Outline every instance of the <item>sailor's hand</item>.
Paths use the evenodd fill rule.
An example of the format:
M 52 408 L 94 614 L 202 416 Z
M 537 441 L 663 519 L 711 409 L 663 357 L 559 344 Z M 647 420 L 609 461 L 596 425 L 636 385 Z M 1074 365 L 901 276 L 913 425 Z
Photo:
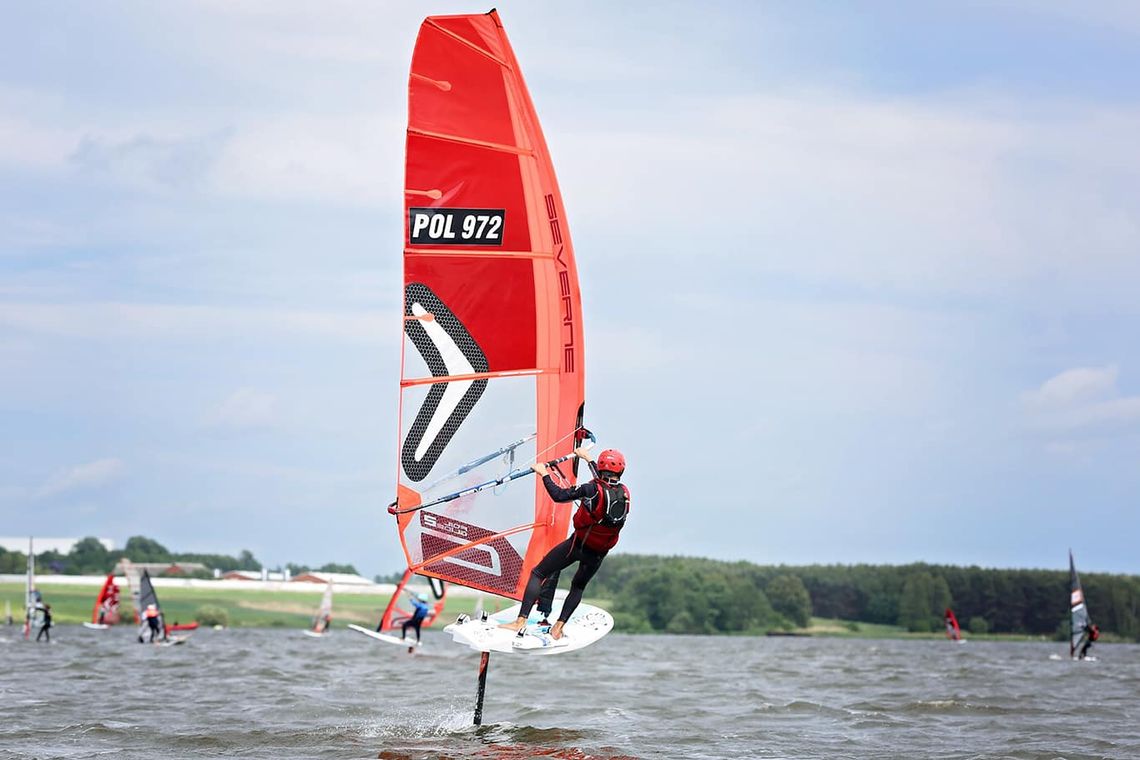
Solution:
M 578 457 L 588 462 L 592 461 L 591 456 L 590 458 L 589 450 L 583 447 L 579 447 L 574 450 L 574 454 Z
M 547 465 L 543 462 L 536 462 L 531 465 L 531 469 L 537 474 L 541 477 L 545 477 L 549 471 Z

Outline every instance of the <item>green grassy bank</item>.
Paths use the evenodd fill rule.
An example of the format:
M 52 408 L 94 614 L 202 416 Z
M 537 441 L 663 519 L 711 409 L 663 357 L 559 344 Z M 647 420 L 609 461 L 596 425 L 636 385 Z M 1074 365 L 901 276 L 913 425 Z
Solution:
M 945 633 L 941 631 L 929 633 L 914 633 L 901 626 L 850 621 L 835 619 L 813 617 L 808 627 L 797 631 L 811 636 L 851 638 L 920 640 L 927 639 L 945 639 Z M 1038 635 L 999 633 L 976 634 L 963 631 L 962 638 L 972 640 L 1015 641 L 1050 641 L 1049 637 Z
M 246 590 L 229 588 L 219 585 L 219 588 L 157 588 L 168 621 L 186 623 L 194 620 L 201 607 L 215 607 L 225 611 L 230 627 L 306 627 L 319 606 L 323 587 L 315 585 L 312 592 Z M 79 623 L 90 620 L 98 588 L 93 586 L 52 585 L 41 586 L 45 602 L 51 605 L 54 621 L 60 623 Z M 341 594 L 334 597 L 333 616 L 336 624 L 354 623 L 375 626 L 389 598 L 384 594 Z M 10 603 L 13 616 L 20 622 L 23 618 L 24 584 L 0 584 L 0 608 L 5 600 Z M 470 613 L 476 601 L 474 597 L 452 597 L 448 598 L 444 613 L 436 620 L 436 628 L 453 621 L 458 613 Z M 124 594 L 121 612 L 127 620 L 134 614 L 129 595 Z M 506 607 L 505 600 L 487 599 L 484 603 L 493 612 L 495 600 Z
M 220 584 L 215 588 L 159 588 L 158 592 L 169 622 L 192 622 L 201 608 L 212 607 L 224 610 L 230 627 L 276 627 L 303 628 L 308 625 L 319 604 L 323 588 L 314 584 L 312 592 L 250 590 L 228 588 Z M 809 627 L 793 631 L 802 635 L 873 639 L 942 639 L 943 633 L 910 633 L 904 627 L 812 617 Z M 42 585 L 45 602 L 51 604 L 55 622 L 76 624 L 90 620 L 97 586 Z M 382 594 L 339 594 L 334 599 L 333 619 L 338 626 L 350 623 L 375 626 L 389 598 Z M 434 627 L 439 628 L 454 620 L 459 613 L 472 613 L 476 598 L 452 596 L 448 598 L 444 613 L 437 619 Z M 23 584 L 0 583 L 0 606 L 7 600 L 18 623 L 23 619 Z M 1044 637 L 1007 634 L 964 634 L 966 638 L 978 640 L 1048 640 Z M 508 605 L 507 600 L 485 596 L 484 602 L 489 612 Z M 128 620 L 133 614 L 129 596 L 124 595 L 123 614 Z M 592 599 L 590 603 L 612 610 L 613 599 Z

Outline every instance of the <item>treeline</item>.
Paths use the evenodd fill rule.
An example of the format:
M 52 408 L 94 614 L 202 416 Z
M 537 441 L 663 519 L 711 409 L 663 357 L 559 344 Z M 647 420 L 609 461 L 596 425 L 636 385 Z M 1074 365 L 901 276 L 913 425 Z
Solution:
M 605 561 L 590 587 L 590 596 L 609 598 L 624 630 L 688 633 L 754 632 L 806 625 L 810 615 L 861 622 L 900 625 L 915 633 L 941 630 L 944 608 L 952 607 L 963 626 L 976 633 L 993 632 L 1064 637 L 1068 633 L 1068 570 L 1012 570 L 918 564 L 900 566 L 878 565 L 769 566 L 694 558 L 614 554 Z M 1140 640 L 1140 577 L 1089 573 L 1081 577 L 1089 609 L 1101 629 L 1126 639 Z
M 238 570 L 259 572 L 264 567 L 249 550 L 242 550 L 237 557 L 223 554 L 172 552 L 156 540 L 142 536 L 129 537 L 124 548 L 110 551 L 96 538 L 88 537 L 78 541 L 66 555 L 56 551 L 36 552 L 36 570 L 38 574 L 88 575 L 110 573 L 121 557 L 137 563 L 198 563 L 206 566 L 210 571 L 189 574 L 212 578 L 213 570 L 224 572 Z M 0 547 L 0 573 L 22 574 L 26 571 L 27 554 L 19 551 L 7 551 Z M 352 565 L 329 563 L 315 569 L 322 572 L 357 573 Z M 308 566 L 289 563 L 287 567 L 294 575 L 312 570 Z

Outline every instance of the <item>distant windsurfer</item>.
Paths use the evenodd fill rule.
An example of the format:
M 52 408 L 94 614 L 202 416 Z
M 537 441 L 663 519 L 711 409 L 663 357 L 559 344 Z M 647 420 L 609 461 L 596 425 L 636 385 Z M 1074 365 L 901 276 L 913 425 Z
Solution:
M 322 634 L 328 631 L 328 630 L 331 625 L 331 613 L 326 613 L 319 616 L 314 627 L 314 632 Z
M 428 603 L 428 595 L 424 593 L 413 594 L 411 591 L 407 591 L 410 597 L 413 608 L 413 613 L 411 617 L 403 622 L 401 629 L 401 641 L 406 640 L 408 628 L 413 627 L 416 634 L 416 642 L 418 645 L 421 641 L 421 627 L 424 620 L 430 611 Z M 413 651 L 414 647 L 409 647 L 409 652 Z
M 149 631 L 149 640 L 145 643 L 153 643 L 156 638 L 165 639 L 165 636 L 162 630 L 162 618 L 161 613 L 155 604 L 149 604 L 146 608 L 144 614 L 144 619 L 146 627 L 139 633 L 138 638 L 139 643 L 144 643 L 143 634 L 145 631 Z
M 596 479 L 568 488 L 559 487 L 553 480 L 545 463 L 537 462 L 531 468 L 540 476 L 551 498 L 558 503 L 578 501 L 579 506 L 573 517 L 574 534 L 550 550 L 532 571 L 522 601 L 519 616 L 516 620 L 501 627 L 517 631 L 525 626 L 531 610 L 542 593 L 545 582 L 576 561 L 578 566 L 558 618 L 550 630 L 550 637 L 556 640 L 562 638 L 563 627 L 580 603 L 586 586 L 600 567 L 607 553 L 617 543 L 620 530 L 624 526 L 630 507 L 629 489 L 619 482 L 626 468 L 624 456 L 618 450 L 608 449 L 599 454 L 595 468 L 587 449 L 577 448 L 574 453 L 593 467 Z
M 1085 627 L 1085 635 L 1083 644 L 1078 655 L 1078 659 L 1085 659 L 1093 642 L 1099 639 L 1099 627 L 1095 624 L 1091 624 Z
M 117 584 L 112 583 L 106 596 L 101 603 L 98 615 L 97 624 L 104 624 L 107 618 L 114 615 L 117 611 L 119 603 L 119 596 L 120 590 Z
M 42 624 L 36 638 L 37 643 L 42 637 L 46 637 L 47 643 L 50 643 L 50 629 L 52 625 L 51 607 L 50 604 L 44 604 L 40 610 L 42 617 Z

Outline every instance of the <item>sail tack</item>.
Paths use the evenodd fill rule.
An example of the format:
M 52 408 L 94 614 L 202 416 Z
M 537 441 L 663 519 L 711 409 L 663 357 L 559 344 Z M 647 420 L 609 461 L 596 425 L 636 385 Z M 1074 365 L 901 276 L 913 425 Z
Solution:
M 555 510 L 537 479 L 524 478 L 415 511 L 416 506 L 502 476 L 537 459 L 548 460 L 571 453 L 583 414 L 584 358 L 580 295 L 565 211 L 538 118 L 497 13 L 428 17 L 421 26 L 411 65 L 405 177 L 404 318 L 398 457 L 398 526 L 410 571 L 519 599 L 530 568 L 567 533 L 568 509 Z

